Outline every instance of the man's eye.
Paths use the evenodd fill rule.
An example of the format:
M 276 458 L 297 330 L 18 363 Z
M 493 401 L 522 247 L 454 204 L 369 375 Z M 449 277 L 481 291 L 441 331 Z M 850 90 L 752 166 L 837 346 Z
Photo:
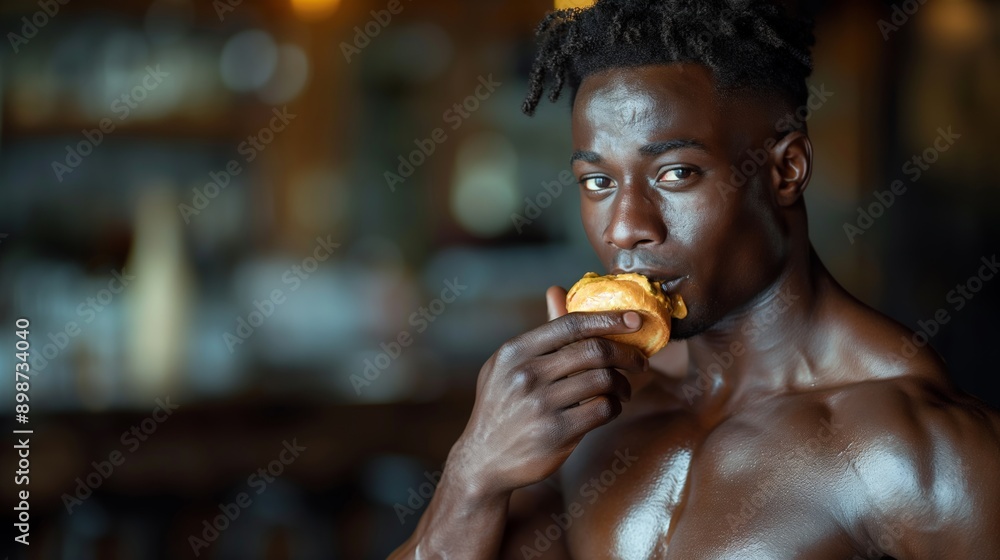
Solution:
M 689 178 L 695 174 L 695 170 L 688 168 L 674 168 L 666 171 L 660 176 L 659 181 L 662 182 L 678 182 Z
M 613 186 L 613 182 L 609 178 L 597 176 L 599 177 L 591 177 L 580 180 L 580 184 L 588 191 L 599 191 Z

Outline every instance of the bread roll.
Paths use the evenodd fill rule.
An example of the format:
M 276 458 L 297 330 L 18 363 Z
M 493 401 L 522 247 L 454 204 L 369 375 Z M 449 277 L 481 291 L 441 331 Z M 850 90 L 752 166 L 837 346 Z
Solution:
M 672 316 L 682 320 L 688 312 L 680 295 L 667 296 L 662 290 L 659 282 L 651 282 L 645 276 L 635 273 L 602 276 L 589 271 L 567 293 L 566 307 L 568 312 L 586 311 L 633 310 L 642 315 L 642 327 L 633 333 L 606 335 L 610 339 L 639 347 L 648 358 L 664 347 L 669 340 Z

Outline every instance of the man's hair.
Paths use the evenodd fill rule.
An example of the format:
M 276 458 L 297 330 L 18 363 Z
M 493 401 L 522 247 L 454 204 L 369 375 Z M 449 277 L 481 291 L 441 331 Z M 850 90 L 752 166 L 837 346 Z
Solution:
M 521 109 L 528 115 L 533 115 L 546 87 L 550 89 L 549 100 L 556 101 L 564 87 L 569 86 L 571 107 L 582 80 L 589 75 L 610 68 L 687 62 L 700 64 L 710 69 L 720 91 L 745 90 L 775 95 L 796 108 L 807 101 L 806 79 L 812 72 L 810 49 L 814 43 L 812 21 L 790 16 L 783 8 L 764 0 L 598 0 L 593 7 L 564 9 L 548 13 L 538 27 L 538 51 L 530 74 L 529 91 Z

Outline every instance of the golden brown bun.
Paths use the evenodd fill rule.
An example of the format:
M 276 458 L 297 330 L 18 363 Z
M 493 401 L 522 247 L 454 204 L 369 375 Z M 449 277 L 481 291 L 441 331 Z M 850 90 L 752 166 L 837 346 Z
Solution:
M 663 348 L 669 342 L 671 317 L 682 318 L 686 316 L 686 307 L 678 294 L 668 298 L 657 282 L 650 282 L 645 276 L 635 273 L 602 276 L 589 272 L 568 291 L 566 304 L 567 312 L 587 311 L 634 310 L 642 316 L 642 325 L 639 331 L 632 333 L 608 335 L 606 338 L 639 347 L 648 358 Z

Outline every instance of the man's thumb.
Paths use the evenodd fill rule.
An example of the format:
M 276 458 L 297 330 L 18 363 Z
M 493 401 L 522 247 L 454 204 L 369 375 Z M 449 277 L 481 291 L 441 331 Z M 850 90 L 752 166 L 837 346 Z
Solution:
M 557 286 L 550 286 L 546 292 L 546 299 L 548 314 L 548 318 L 550 321 L 567 314 L 566 305 L 566 299 L 567 291 L 561 287 Z

